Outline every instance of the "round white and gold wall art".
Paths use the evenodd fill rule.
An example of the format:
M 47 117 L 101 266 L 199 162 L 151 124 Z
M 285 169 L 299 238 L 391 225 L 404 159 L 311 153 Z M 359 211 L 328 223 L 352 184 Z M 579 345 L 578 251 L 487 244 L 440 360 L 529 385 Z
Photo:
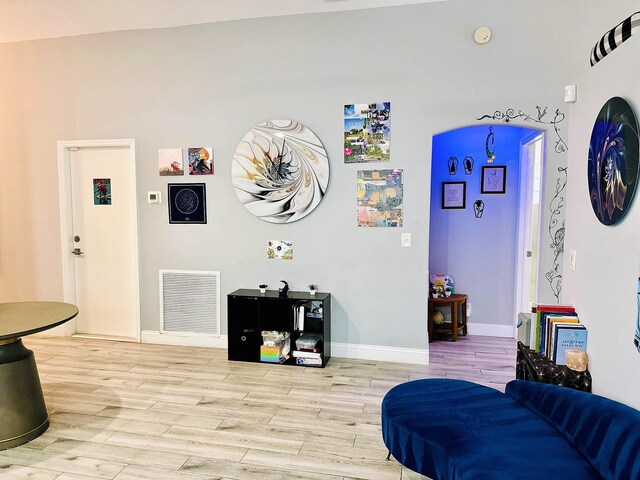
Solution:
M 260 124 L 251 129 L 241 140 L 236 149 L 232 166 L 232 180 L 235 191 L 242 204 L 255 216 L 265 221 L 273 223 L 291 223 L 303 218 L 313 211 L 321 202 L 328 187 L 330 170 L 326 151 L 318 137 L 307 127 L 293 120 L 275 119 Z

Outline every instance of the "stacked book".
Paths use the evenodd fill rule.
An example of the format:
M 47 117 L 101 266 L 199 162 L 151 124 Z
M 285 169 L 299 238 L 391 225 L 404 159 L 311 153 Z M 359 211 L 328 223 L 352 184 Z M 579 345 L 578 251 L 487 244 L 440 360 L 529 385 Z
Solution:
M 298 365 L 322 366 L 322 335 L 318 333 L 303 333 L 296 341 L 296 350 L 293 351 L 293 355 Z
M 530 347 L 540 355 L 548 358 L 558 365 L 566 365 L 565 351 L 570 348 L 586 351 L 588 330 L 580 322 L 574 307 L 567 305 L 538 305 L 531 322 Z

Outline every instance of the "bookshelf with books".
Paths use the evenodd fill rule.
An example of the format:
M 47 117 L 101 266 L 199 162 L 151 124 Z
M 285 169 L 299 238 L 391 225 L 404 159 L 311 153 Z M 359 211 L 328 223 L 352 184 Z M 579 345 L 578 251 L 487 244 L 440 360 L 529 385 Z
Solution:
M 530 342 L 528 347 L 518 341 L 516 368 L 516 378 L 520 379 L 565 386 L 579 390 L 590 392 L 592 380 L 589 371 L 577 371 L 569 369 L 566 365 L 565 352 L 570 348 L 586 351 L 587 341 L 587 328 L 580 323 L 579 317 L 573 306 L 567 305 L 539 305 L 532 311 Z
M 325 367 L 331 355 L 331 294 L 318 292 L 313 295 L 306 292 L 289 291 L 286 296 L 282 296 L 276 291 L 268 291 L 262 295 L 258 290 L 240 289 L 228 294 L 228 360 L 276 363 L 305 366 Z M 265 342 L 267 338 L 287 338 L 286 348 L 279 349 L 280 345 L 276 342 Z M 269 331 L 277 333 L 270 335 L 265 335 Z

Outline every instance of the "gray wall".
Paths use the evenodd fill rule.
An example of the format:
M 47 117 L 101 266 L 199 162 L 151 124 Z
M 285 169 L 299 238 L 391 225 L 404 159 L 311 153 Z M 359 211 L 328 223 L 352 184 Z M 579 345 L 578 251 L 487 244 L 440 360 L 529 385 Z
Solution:
M 640 205 L 636 196 L 625 218 L 615 226 L 604 226 L 597 219 L 591 206 L 587 180 L 587 163 L 589 142 L 594 122 L 599 111 L 606 101 L 613 96 L 623 97 L 631 104 L 637 118 L 640 118 L 640 72 L 637 65 L 640 54 L 640 38 L 638 33 L 592 68 L 587 65 L 574 78 L 579 94 L 578 101 L 572 106 L 570 128 L 571 148 L 569 158 L 570 179 L 567 203 L 567 234 L 565 245 L 567 261 L 572 248 L 577 251 L 575 272 L 565 263 L 565 289 L 563 301 L 574 305 L 589 332 L 588 341 L 589 368 L 593 377 L 594 392 L 617 399 L 640 410 L 640 355 L 632 342 L 638 317 L 637 284 L 640 273 L 640 250 L 638 246 L 640 235 Z M 605 17 L 595 22 L 594 30 L 596 39 L 636 10 L 638 3 L 625 2 L 627 8 L 619 12 L 616 19 Z
M 56 140 L 111 138 L 133 138 L 137 140 L 142 328 L 158 330 L 158 268 L 221 270 L 223 293 L 264 282 L 273 287 L 284 278 L 297 290 L 312 282 L 335 295 L 333 333 L 336 342 L 415 348 L 426 348 L 426 319 L 430 154 L 432 134 L 477 122 L 475 117 L 510 107 L 535 112 L 535 105 L 558 106 L 576 56 L 579 24 L 565 20 L 586 2 L 541 0 L 536 2 L 454 0 L 442 3 L 342 13 L 270 18 L 159 30 L 122 32 L 0 46 L 0 156 L 4 168 L 0 183 L 0 300 L 62 298 L 56 151 Z M 313 214 L 290 226 L 270 225 L 251 216 L 237 201 L 230 182 L 230 166 L 235 145 L 250 127 L 268 118 L 291 118 L 307 124 L 326 145 L 333 174 L 326 199 Z M 392 160 L 387 166 L 405 170 L 404 228 L 398 229 L 365 229 L 356 227 L 355 172 L 360 166 L 342 164 L 342 106 L 348 102 L 392 101 Z M 206 178 L 210 219 L 207 226 L 168 226 L 166 205 L 147 205 L 147 190 L 165 190 L 168 180 L 157 175 L 157 148 L 214 146 L 216 176 Z M 295 241 L 293 262 L 267 261 L 264 251 L 269 238 Z M 484 23 L 494 28 L 494 39 L 482 47 L 472 42 L 473 30 Z M 412 232 L 413 247 L 400 248 L 400 232 Z

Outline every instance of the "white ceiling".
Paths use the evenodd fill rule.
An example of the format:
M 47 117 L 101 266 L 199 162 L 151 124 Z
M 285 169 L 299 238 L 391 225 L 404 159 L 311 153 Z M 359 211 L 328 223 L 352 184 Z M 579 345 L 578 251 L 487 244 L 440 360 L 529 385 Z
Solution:
M 138 29 L 147 29 L 197 24 L 251 18 L 337 11 L 437 2 L 446 0 L 0 0 L 0 43 L 79 35 L 92 33 Z

